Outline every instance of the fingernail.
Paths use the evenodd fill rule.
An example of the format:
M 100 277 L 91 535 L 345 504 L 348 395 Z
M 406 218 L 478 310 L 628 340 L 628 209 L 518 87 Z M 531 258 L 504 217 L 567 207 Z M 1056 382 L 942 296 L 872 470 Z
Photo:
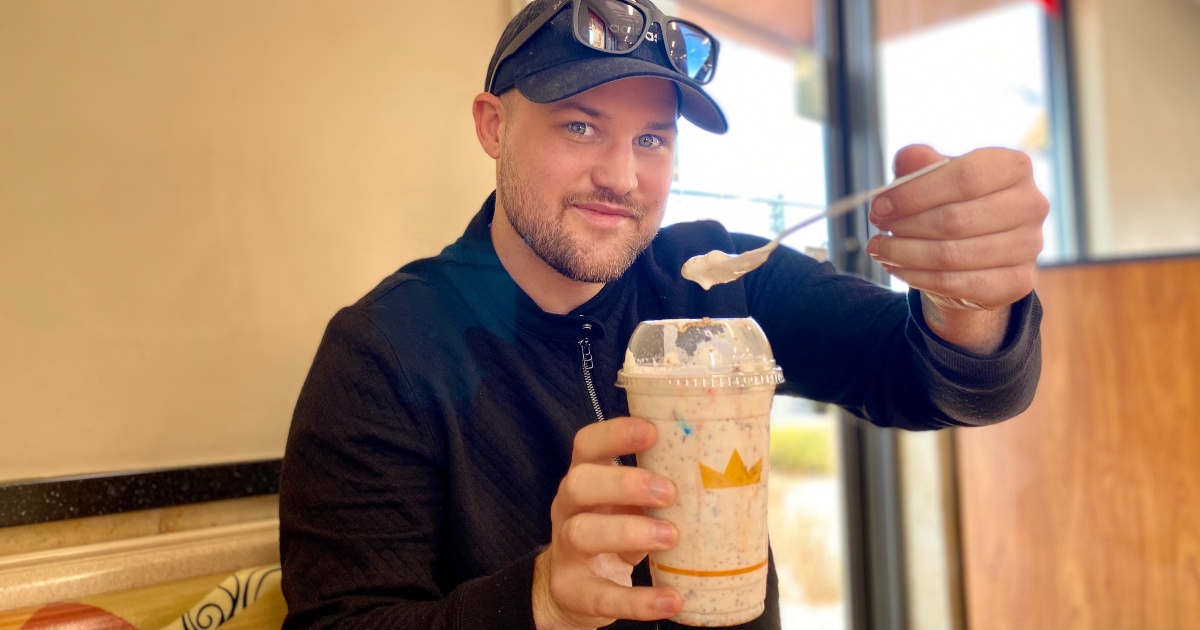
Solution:
M 869 256 L 870 256 L 874 259 L 878 260 L 878 256 L 880 248 L 880 237 L 876 236 L 869 240 L 866 246 L 866 250 Z
M 895 265 L 895 263 L 882 257 L 881 253 L 882 245 L 882 240 L 887 237 L 880 236 L 876 236 L 868 241 L 866 248 L 868 255 L 877 262 L 886 267 Z
M 671 498 L 672 490 L 672 485 L 669 481 L 662 479 L 653 479 L 648 486 L 653 496 L 661 501 L 667 501 Z
M 872 204 L 871 214 L 878 218 L 884 218 L 890 215 L 894 209 L 892 202 L 886 197 L 876 197 Z
M 881 243 L 883 237 L 877 236 L 869 240 L 866 247 L 866 250 L 869 256 L 874 260 L 882 264 L 890 264 L 890 262 L 882 258 L 881 253 L 882 244 Z
M 654 524 L 653 539 L 662 544 L 667 545 L 673 543 L 675 538 L 673 526 L 667 523 L 658 522 Z
M 648 422 L 636 422 L 631 431 L 631 436 L 634 441 L 638 443 L 644 442 L 647 438 L 649 433 L 649 428 L 650 426 Z
M 655 603 L 658 609 L 661 611 L 669 613 L 675 613 L 679 608 L 678 600 L 673 597 L 664 595 L 657 598 Z

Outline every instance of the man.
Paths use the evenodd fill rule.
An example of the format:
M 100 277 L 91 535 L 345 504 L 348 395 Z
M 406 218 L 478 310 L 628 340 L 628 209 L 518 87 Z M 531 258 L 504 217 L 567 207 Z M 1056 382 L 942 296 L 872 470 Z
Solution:
M 676 491 L 669 481 L 628 464 L 657 438 L 652 424 L 626 415 L 625 395 L 613 385 L 631 332 L 641 319 L 753 316 L 767 333 L 786 378 L 780 392 L 834 402 L 877 424 L 915 429 L 991 423 L 1019 413 L 1030 401 L 1039 370 L 1038 304 L 1031 291 L 1045 210 L 1024 155 L 1006 150 L 975 151 L 876 199 L 871 218 L 884 232 L 868 245 L 870 254 L 915 288 L 906 297 L 834 271 L 792 250 L 782 247 L 757 271 L 706 292 L 679 275 L 686 258 L 715 249 L 740 252 L 763 245 L 765 239 L 729 233 L 711 221 L 659 229 L 668 192 L 678 116 L 716 133 L 725 131 L 725 117 L 702 89 L 715 61 L 715 43 L 697 26 L 671 21 L 646 2 L 537 0 L 514 19 L 501 38 L 473 112 L 479 142 L 497 162 L 497 187 L 460 239 L 436 257 L 408 264 L 331 321 L 296 407 L 281 480 L 281 547 L 289 628 L 597 628 L 650 628 L 679 610 L 683 599 L 671 588 L 650 586 L 644 555 L 676 544 L 677 528 L 646 516 L 642 509 L 672 504 Z M 928 147 L 909 147 L 895 157 L 899 175 L 942 158 Z M 778 591 L 772 564 L 766 613 L 745 628 L 779 628 Z

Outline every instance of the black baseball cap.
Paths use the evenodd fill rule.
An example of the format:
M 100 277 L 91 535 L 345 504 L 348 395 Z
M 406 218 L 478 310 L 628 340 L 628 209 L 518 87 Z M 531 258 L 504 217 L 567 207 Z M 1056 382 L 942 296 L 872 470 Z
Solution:
M 555 102 L 618 79 L 646 76 L 668 79 L 675 84 L 679 98 L 679 113 L 699 128 L 719 134 L 727 131 L 728 126 L 724 115 L 719 106 L 698 82 L 675 70 L 663 47 L 656 42 L 646 41 L 627 54 L 614 55 L 594 50 L 576 41 L 572 29 L 571 3 L 560 0 L 536 0 L 524 8 L 507 26 L 497 45 L 488 67 L 488 78 L 492 78 L 490 93 L 499 95 L 514 87 L 528 100 L 539 103 Z M 562 4 L 558 13 L 514 53 L 496 67 L 499 57 L 524 28 L 557 2 Z M 637 0 L 639 4 L 654 6 L 647 0 Z M 660 26 L 653 24 L 649 27 L 656 32 Z

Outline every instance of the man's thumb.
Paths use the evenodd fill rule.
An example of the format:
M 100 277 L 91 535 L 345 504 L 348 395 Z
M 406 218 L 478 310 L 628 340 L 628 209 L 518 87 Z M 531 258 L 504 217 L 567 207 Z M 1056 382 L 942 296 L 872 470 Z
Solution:
M 914 144 L 901 148 L 895 155 L 892 168 L 894 176 L 899 177 L 907 174 L 947 157 L 940 154 L 930 146 L 922 144 Z

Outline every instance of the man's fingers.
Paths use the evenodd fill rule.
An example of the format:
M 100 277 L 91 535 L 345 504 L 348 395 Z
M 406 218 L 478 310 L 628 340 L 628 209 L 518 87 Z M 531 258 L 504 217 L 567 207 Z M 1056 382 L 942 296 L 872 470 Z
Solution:
M 671 523 L 646 516 L 620 515 L 585 512 L 571 517 L 563 523 L 560 533 L 566 546 L 574 553 L 591 556 L 607 553 L 632 554 L 637 555 L 637 562 L 647 551 L 658 551 L 670 549 L 678 542 L 678 531 Z
M 645 469 L 612 466 L 614 456 L 641 452 L 653 445 L 658 435 L 654 426 L 643 419 L 624 417 L 586 426 L 575 435 L 571 466 L 561 482 L 550 511 L 555 531 L 550 547 L 556 559 L 549 579 L 552 600 L 569 622 L 584 627 L 606 625 L 617 619 L 655 620 L 672 616 L 682 608 L 682 597 L 671 588 L 628 587 L 628 570 L 651 550 L 667 549 L 675 545 L 679 534 L 673 525 L 637 513 L 646 507 L 665 507 L 675 502 L 676 489 L 670 481 Z M 619 567 L 619 571 L 592 568 L 606 562 Z M 608 576 L 598 576 L 596 570 Z
M 995 148 L 977 150 L 952 160 L 949 164 L 877 196 L 872 204 L 871 221 L 876 224 L 918 214 L 927 210 L 948 204 L 976 199 L 1015 186 L 1024 180 L 1032 178 L 1032 169 L 1029 156 L 1019 151 Z
M 663 619 L 675 615 L 683 608 L 683 598 L 673 589 L 665 587 L 622 587 L 606 579 L 589 574 L 584 576 L 576 576 L 568 580 L 552 580 L 551 593 L 566 615 L 573 618 L 567 620 L 581 625 L 596 625 L 597 620 L 629 619 L 647 621 Z
M 927 144 L 912 144 L 901 148 L 895 155 L 892 166 L 892 171 L 895 176 L 900 177 L 924 167 L 930 164 L 950 156 L 943 155 Z
M 878 220 L 875 224 L 880 230 L 898 236 L 933 239 L 960 239 L 1004 232 L 1029 223 L 1041 224 L 1048 210 L 1048 200 L 1035 190 L 1028 190 L 1023 185 L 1004 189 L 980 199 L 951 203 L 929 209 L 918 214 Z
M 618 467 L 607 464 L 588 463 L 572 467 L 562 481 L 555 499 L 556 516 L 562 520 L 582 511 L 609 506 L 666 507 L 674 503 L 676 496 L 675 486 L 670 480 L 644 469 L 633 467 Z
M 641 452 L 653 445 L 658 435 L 653 424 L 640 418 L 620 417 L 597 423 L 590 424 L 581 429 L 575 436 L 572 457 L 572 466 L 585 463 L 611 462 L 612 458 L 623 455 Z
M 867 252 L 889 272 L 915 288 L 944 297 L 966 300 L 991 308 L 1010 304 L 1030 293 L 1038 256 L 1043 246 L 1042 226 L 1050 204 L 1035 186 L 1029 155 L 1006 149 L 992 148 L 978 150 L 952 160 L 949 164 L 878 196 L 872 206 L 871 221 L 884 232 L 868 241 Z M 918 145 L 904 148 L 896 156 L 896 174 L 902 175 L 941 157 L 930 148 Z
M 950 298 L 960 298 L 977 303 L 987 308 L 995 308 L 1016 302 L 1033 290 L 1035 268 L 1032 264 L 995 269 L 967 271 L 940 272 L 895 268 L 885 264 L 884 268 L 891 274 L 899 278 L 912 287 Z
M 637 566 L 648 554 L 646 552 L 633 551 L 635 552 L 625 552 L 618 554 L 618 557 L 629 566 Z
M 1003 233 L 956 240 L 945 240 L 879 235 L 872 237 L 867 246 L 867 252 L 876 261 L 893 267 L 931 271 L 969 271 L 1008 267 L 1024 264 L 1034 265 L 1043 244 L 1043 237 L 1040 226 L 1032 225 Z

